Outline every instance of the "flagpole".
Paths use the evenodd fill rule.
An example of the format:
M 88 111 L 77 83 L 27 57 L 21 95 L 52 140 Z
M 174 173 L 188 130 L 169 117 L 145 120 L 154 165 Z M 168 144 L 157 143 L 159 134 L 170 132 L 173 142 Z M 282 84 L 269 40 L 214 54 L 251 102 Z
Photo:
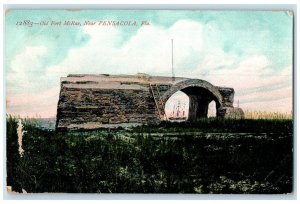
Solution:
M 171 39 L 172 53 L 172 80 L 174 83 L 175 79 L 174 69 L 173 58 L 173 39 Z

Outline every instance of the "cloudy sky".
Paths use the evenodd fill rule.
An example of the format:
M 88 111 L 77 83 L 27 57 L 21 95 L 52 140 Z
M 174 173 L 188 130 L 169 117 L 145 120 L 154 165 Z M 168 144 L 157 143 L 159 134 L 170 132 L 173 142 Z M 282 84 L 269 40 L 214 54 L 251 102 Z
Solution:
M 155 11 L 148 10 L 140 11 L 127 11 L 83 10 L 79 11 L 55 10 L 11 10 L 6 12 L 5 23 L 5 43 L 6 93 L 7 113 L 16 115 L 29 116 L 55 117 L 60 85 L 60 78 L 72 73 L 117 74 L 135 74 L 139 72 L 155 75 L 171 76 L 171 45 L 170 40 L 174 38 L 174 64 L 176 76 L 204 79 L 217 86 L 227 86 L 235 88 L 235 106 L 238 99 L 240 107 L 246 110 L 255 110 L 275 112 L 292 112 L 292 77 L 293 33 L 293 16 L 290 12 L 254 11 Z M 84 26 L 84 21 L 136 21 L 138 26 Z M 82 26 L 50 26 L 51 21 L 76 21 L 80 22 Z M 39 23 L 31 26 L 24 25 L 24 21 Z M 143 21 L 147 21 L 151 24 L 147 26 L 139 25 Z M 49 25 L 41 25 L 48 21 Z

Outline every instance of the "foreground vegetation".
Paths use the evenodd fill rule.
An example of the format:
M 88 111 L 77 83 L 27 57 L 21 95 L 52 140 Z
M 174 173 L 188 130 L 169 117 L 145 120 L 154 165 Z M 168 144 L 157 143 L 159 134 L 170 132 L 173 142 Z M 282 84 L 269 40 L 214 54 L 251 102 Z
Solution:
M 199 121 L 195 123 L 163 123 L 158 126 L 140 126 L 129 130 L 119 129 L 108 129 L 89 131 L 75 131 L 58 133 L 37 128 L 34 122 L 28 120 L 23 121 L 24 133 L 22 141 L 24 152 L 20 155 L 18 149 L 18 119 L 11 117 L 7 117 L 7 185 L 12 187 L 14 191 L 21 192 L 22 188 L 29 192 L 63 192 L 96 193 L 288 193 L 292 191 L 292 148 L 292 131 L 293 125 L 291 120 L 230 120 L 208 119 Z M 169 136 L 156 135 L 156 133 L 161 133 Z

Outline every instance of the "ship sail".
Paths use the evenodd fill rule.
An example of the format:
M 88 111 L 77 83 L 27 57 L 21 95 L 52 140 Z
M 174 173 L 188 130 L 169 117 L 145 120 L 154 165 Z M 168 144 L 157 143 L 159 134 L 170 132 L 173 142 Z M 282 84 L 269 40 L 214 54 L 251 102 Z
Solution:
M 168 119 L 171 121 L 185 121 L 187 119 L 185 115 L 185 104 L 183 104 L 183 107 L 180 102 L 181 101 L 178 101 L 176 106 L 174 103 L 172 114 L 170 118 Z

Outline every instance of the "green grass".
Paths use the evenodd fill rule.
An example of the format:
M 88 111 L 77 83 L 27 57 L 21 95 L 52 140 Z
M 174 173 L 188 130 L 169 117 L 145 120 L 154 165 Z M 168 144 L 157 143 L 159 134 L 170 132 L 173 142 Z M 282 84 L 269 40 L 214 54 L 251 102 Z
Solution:
M 53 132 L 39 129 L 30 121 L 24 121 L 24 128 L 23 147 L 25 151 L 23 157 L 19 156 L 16 130 L 17 126 L 17 119 L 7 116 L 7 185 L 13 186 L 13 190 L 20 192 L 22 188 L 29 192 L 62 192 L 95 193 L 288 193 L 292 191 L 292 131 L 293 125 L 291 120 L 228 120 L 210 119 L 198 121 L 194 123 L 163 123 L 157 126 L 144 126 L 136 127 L 130 130 L 118 129 L 107 129 L 88 131 Z M 198 137 L 185 134 L 185 132 L 200 132 L 204 134 L 214 132 L 222 132 L 221 136 L 205 137 Z M 181 137 L 156 137 L 150 133 L 171 133 L 182 133 Z M 241 132 L 253 133 L 250 138 L 237 134 Z M 237 137 L 227 137 L 225 133 L 236 133 Z M 133 140 L 128 141 L 117 135 L 125 135 Z M 266 137 L 260 137 L 263 132 Z
M 292 120 L 288 119 L 256 119 L 258 120 L 249 119 L 237 120 L 233 119 L 211 118 L 201 119 L 195 122 L 185 122 L 181 123 L 163 122 L 158 125 L 149 125 L 139 126 L 132 128 L 132 132 L 191 132 L 195 131 L 200 132 L 211 132 L 232 133 L 236 132 L 240 133 L 242 132 L 251 133 L 274 132 L 272 133 L 284 132 L 282 133 L 289 132 L 293 132 L 293 124 Z

